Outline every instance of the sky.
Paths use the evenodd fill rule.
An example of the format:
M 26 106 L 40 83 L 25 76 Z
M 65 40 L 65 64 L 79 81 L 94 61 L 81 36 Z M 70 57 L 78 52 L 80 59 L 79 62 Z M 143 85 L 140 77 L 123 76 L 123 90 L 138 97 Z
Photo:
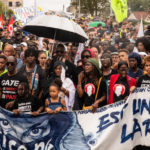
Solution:
M 66 9 L 69 5 L 70 4 L 70 0 L 37 0 L 35 1 L 37 1 L 37 6 L 39 6 L 44 10 L 53 10 L 62 11 L 63 9 L 63 4 Z M 22 0 L 24 1 L 23 5 L 25 6 L 23 7 L 30 7 L 34 6 L 34 2 L 35 0 L 26 0 Z

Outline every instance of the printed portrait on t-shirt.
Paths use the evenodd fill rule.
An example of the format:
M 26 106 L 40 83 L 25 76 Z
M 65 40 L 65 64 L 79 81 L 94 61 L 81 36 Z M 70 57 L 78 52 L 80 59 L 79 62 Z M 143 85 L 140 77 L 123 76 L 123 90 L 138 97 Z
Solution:
M 121 84 L 115 84 L 115 87 L 114 85 L 113 90 L 117 97 L 122 96 L 120 95 L 124 95 L 125 91 L 125 86 Z
M 86 92 L 89 97 L 90 97 L 90 96 L 95 94 L 95 86 L 91 83 L 87 83 L 89 84 L 86 84 L 84 88 L 85 88 L 85 94 Z

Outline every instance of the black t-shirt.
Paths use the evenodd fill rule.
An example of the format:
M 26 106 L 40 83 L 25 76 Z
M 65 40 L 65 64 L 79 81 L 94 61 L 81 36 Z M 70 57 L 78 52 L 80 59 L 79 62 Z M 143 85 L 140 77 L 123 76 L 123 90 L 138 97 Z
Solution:
M 97 92 L 97 86 L 96 86 L 92 83 L 90 81 L 85 84 L 82 84 L 82 88 L 84 89 L 84 94 L 82 98 L 81 98 L 83 101 L 84 106 L 91 106 L 95 101 L 96 94 Z M 107 89 L 106 82 L 104 78 L 102 78 L 99 89 L 96 100 L 100 99 L 103 95 L 104 97 L 104 92 L 107 96 Z M 98 107 L 101 107 L 107 104 L 107 101 L 106 100 L 104 101 L 98 105 L 100 106 Z
M 66 77 L 69 77 L 77 86 L 78 81 L 77 74 L 76 66 L 72 63 L 66 59 L 65 61 L 66 71 Z M 53 58 L 51 64 L 49 68 L 49 78 L 53 72 L 53 68 L 56 61 L 60 61 L 60 57 L 58 60 L 57 56 Z M 62 56 L 61 60 L 61 62 L 63 58 Z
M 108 87 L 109 87 L 110 81 L 110 79 L 111 75 L 119 73 L 115 70 L 112 70 L 109 75 L 104 75 L 104 78 L 107 82 Z
M 12 109 L 18 109 L 20 113 L 25 113 L 23 114 L 27 113 L 25 114 L 30 113 L 34 111 L 37 111 L 39 108 L 40 106 L 41 108 L 42 104 L 41 100 L 37 99 L 36 100 L 33 96 L 29 96 L 29 97 L 25 99 L 17 98 L 17 99 L 14 104 L 14 108 Z
M 76 85 L 78 81 L 77 75 L 76 68 L 76 66 L 74 64 L 67 60 L 65 61 L 66 69 L 66 77 L 69 77 Z
M 6 74 L 2 75 L 0 78 L 0 86 L 2 94 L 2 97 L 0 101 L 0 106 L 4 108 L 5 108 L 5 106 L 8 102 L 16 100 L 17 96 L 17 88 L 20 82 L 24 82 L 28 83 L 28 81 L 26 77 L 19 73 L 16 73 L 18 74 L 12 76 L 8 76 L 7 72 Z
M 150 78 L 147 74 L 142 76 L 141 76 L 138 81 L 137 86 L 138 87 L 150 87 Z
M 32 96 L 33 95 L 36 97 L 38 97 L 40 92 L 44 87 L 45 82 L 46 78 L 46 75 L 43 69 L 38 65 L 37 64 L 37 68 L 35 76 L 34 84 L 32 92 Z M 26 70 L 26 66 L 25 65 L 21 67 L 19 71 L 21 73 L 25 76 L 27 77 L 29 83 L 29 87 L 31 91 L 32 83 L 32 79 L 34 72 L 34 68 L 31 72 L 27 72 Z
M 129 88 L 130 88 L 126 78 L 122 79 L 119 78 L 115 84 L 113 88 L 113 102 L 118 102 L 116 101 L 124 100 L 126 96 L 130 95 L 129 94 Z
M 41 96 L 43 96 L 42 99 L 45 100 L 49 95 L 49 86 L 50 86 L 52 82 L 55 82 L 53 81 L 57 78 L 60 78 L 54 74 L 52 74 L 51 77 L 49 77 L 46 81 L 44 85 L 43 95 Z

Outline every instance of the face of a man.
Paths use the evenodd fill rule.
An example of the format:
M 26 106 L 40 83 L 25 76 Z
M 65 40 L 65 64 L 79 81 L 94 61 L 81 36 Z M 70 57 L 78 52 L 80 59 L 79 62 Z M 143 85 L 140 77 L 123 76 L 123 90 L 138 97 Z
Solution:
M 7 68 L 9 73 L 12 74 L 15 72 L 17 63 L 15 57 L 13 56 L 9 56 L 7 59 L 7 64 L 6 62 Z
M 77 51 L 77 47 L 73 46 L 72 45 L 71 51 L 73 55 L 76 55 Z
M 119 56 L 117 55 L 113 55 L 111 56 L 112 58 L 112 64 L 118 63 L 119 61 Z
M 58 57 L 60 57 L 64 56 L 64 50 L 62 49 L 63 48 L 58 46 L 56 50 L 56 53 Z
M 7 57 L 14 55 L 14 49 L 12 45 L 8 44 L 4 47 L 4 55 Z
M 104 68 L 107 68 L 111 66 L 111 62 L 110 58 L 105 57 L 101 59 L 102 65 Z
M 5 31 L 3 33 L 3 37 L 6 38 L 7 38 L 9 34 L 7 33 L 9 32 Z
M 125 52 L 121 52 L 120 51 L 119 56 L 120 61 L 123 61 L 128 62 L 128 54 Z

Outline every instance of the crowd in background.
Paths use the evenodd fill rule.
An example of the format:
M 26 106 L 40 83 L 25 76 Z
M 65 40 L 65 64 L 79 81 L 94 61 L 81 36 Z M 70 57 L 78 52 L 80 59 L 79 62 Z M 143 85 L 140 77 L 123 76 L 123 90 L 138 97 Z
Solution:
M 74 21 L 80 25 L 85 31 L 89 38 L 84 44 L 84 47 L 81 54 L 81 59 L 76 60 L 76 56 L 79 51 L 79 43 L 64 43 L 50 39 L 42 38 L 42 45 L 37 36 L 31 34 L 23 31 L 19 23 L 14 21 L 13 28 L 13 33 L 11 37 L 6 28 L 9 21 L 7 20 L 4 21 L 4 28 L 0 30 L 0 106 L 13 112 L 17 115 L 20 113 L 31 113 L 35 116 L 45 111 L 49 113 L 57 113 L 61 111 L 66 111 L 90 109 L 95 112 L 97 108 L 122 100 L 126 100 L 132 91 L 133 91 L 138 87 L 150 87 L 150 26 L 148 25 L 144 26 L 144 32 L 145 36 L 137 38 L 139 28 L 139 24 L 131 21 L 125 21 L 120 24 L 116 22 L 114 18 L 110 17 L 106 19 L 100 18 L 106 25 L 104 26 L 98 23 L 97 27 L 89 27 L 89 23 L 95 19 L 91 20 L 85 16 L 84 18 L 75 19 Z

